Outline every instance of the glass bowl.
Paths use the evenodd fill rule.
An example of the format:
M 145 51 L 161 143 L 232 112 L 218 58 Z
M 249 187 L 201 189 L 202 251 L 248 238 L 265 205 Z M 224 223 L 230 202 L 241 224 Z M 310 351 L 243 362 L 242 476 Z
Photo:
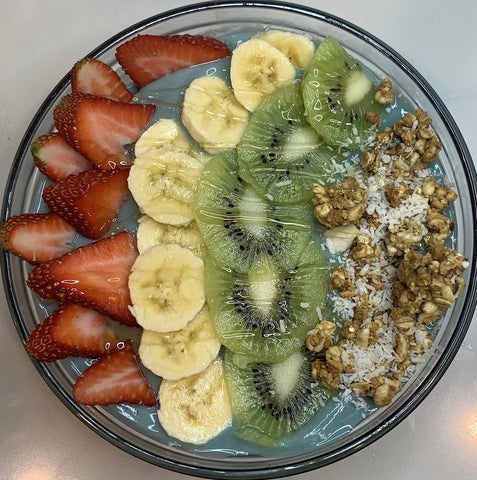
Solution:
M 187 6 L 149 18 L 121 32 L 98 47 L 90 54 L 109 64 L 122 75 L 129 88 L 134 87 L 123 75 L 114 55 L 117 46 L 137 34 L 203 34 L 223 38 L 272 27 L 306 32 L 317 42 L 329 35 L 333 36 L 377 78 L 391 77 L 402 110 L 412 111 L 419 107 L 425 110 L 433 121 L 433 128 L 443 145 L 438 164 L 445 182 L 454 185 L 459 197 L 451 211 L 455 227 L 451 245 L 469 259 L 470 265 L 464 275 L 467 286 L 463 293 L 439 323 L 433 353 L 417 372 L 410 379 L 388 407 L 376 410 L 372 407 L 360 409 L 338 398 L 328 403 L 320 415 L 302 430 L 285 441 L 281 448 L 267 449 L 242 441 L 234 436 L 233 427 L 204 446 L 190 446 L 168 437 L 160 426 L 154 409 L 124 405 L 105 407 L 86 407 L 77 405 L 70 395 L 76 378 L 92 361 L 83 359 L 69 359 L 52 363 L 33 362 L 47 383 L 65 405 L 94 431 L 113 444 L 135 456 L 164 468 L 187 474 L 209 478 L 273 478 L 300 473 L 324 466 L 345 457 L 375 441 L 399 423 L 419 405 L 439 380 L 455 356 L 469 326 L 476 303 L 475 260 L 476 204 L 476 175 L 471 158 L 460 132 L 448 111 L 431 87 L 409 63 L 381 41 L 354 25 L 323 12 L 292 4 L 273 2 L 212 2 Z M 2 220 L 19 213 L 42 211 L 41 193 L 46 181 L 34 168 L 29 147 L 35 138 L 54 129 L 52 111 L 62 96 L 70 91 L 70 78 L 68 74 L 55 87 L 36 113 L 22 140 L 12 166 L 3 203 Z M 2 252 L 2 269 L 4 285 L 12 316 L 21 339 L 25 341 L 32 329 L 48 315 L 53 305 L 39 300 L 27 287 L 25 282 L 30 267 L 17 258 Z

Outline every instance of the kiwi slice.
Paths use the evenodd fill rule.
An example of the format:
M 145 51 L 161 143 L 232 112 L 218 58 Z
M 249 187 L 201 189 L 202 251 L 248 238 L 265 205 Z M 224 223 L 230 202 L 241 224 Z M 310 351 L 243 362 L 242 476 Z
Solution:
M 226 381 L 234 417 L 238 424 L 237 435 L 244 439 L 270 447 L 277 446 L 280 440 L 298 430 L 311 420 L 323 405 L 331 398 L 335 391 L 325 387 L 318 381 L 311 379 L 311 366 L 314 358 L 311 352 L 299 351 L 295 352 L 283 361 L 276 364 L 255 363 L 240 367 L 234 361 L 232 353 L 226 350 L 224 360 Z
M 237 152 L 233 149 L 214 156 L 206 165 L 196 192 L 196 213 L 197 223 L 210 253 L 220 264 L 231 267 L 238 271 L 245 272 L 254 264 L 266 261 L 286 268 L 295 265 L 299 256 L 311 238 L 313 213 L 311 202 L 307 205 L 276 206 L 269 199 L 259 196 L 254 187 L 243 179 L 238 169 Z
M 331 159 L 338 154 L 324 145 L 317 133 L 308 123 L 304 115 L 304 106 L 299 84 L 279 88 L 265 98 L 253 113 L 238 145 L 238 157 L 244 178 L 255 185 L 260 194 L 278 204 L 289 204 L 311 200 L 311 185 L 318 181 L 325 182 L 330 175 Z
M 293 268 L 279 267 L 269 262 L 256 264 L 243 274 L 233 269 L 221 266 L 208 255 L 205 265 L 205 286 L 207 301 L 213 317 L 216 331 L 222 344 L 236 354 L 244 363 L 258 361 L 265 363 L 275 363 L 281 361 L 303 345 L 307 334 L 318 321 L 317 307 L 321 307 L 325 304 L 328 274 L 328 261 L 315 241 L 311 240 L 297 263 Z
M 334 37 L 327 37 L 320 43 L 311 62 L 304 75 L 302 83 L 302 91 L 306 117 L 310 124 L 329 145 L 346 149 L 363 148 L 372 140 L 376 132 L 376 126 L 365 119 L 366 112 L 379 112 L 381 107 L 374 99 L 376 87 L 373 81 L 357 60 L 350 56 Z

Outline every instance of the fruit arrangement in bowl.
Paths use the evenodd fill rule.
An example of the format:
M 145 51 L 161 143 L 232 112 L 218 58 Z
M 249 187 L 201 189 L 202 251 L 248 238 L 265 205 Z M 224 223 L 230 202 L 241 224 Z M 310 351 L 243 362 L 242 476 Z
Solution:
M 418 104 L 399 83 L 402 75 L 374 65 L 339 32 L 290 25 L 278 17 L 264 25 L 243 21 L 239 27 L 223 25 L 167 31 L 159 22 L 152 28 L 131 29 L 106 48 L 75 63 L 60 95 L 49 103 L 49 120 L 36 127 L 12 175 L 32 161 L 36 168 L 22 193 L 28 199 L 17 214 L 9 203 L 0 233 L 11 296 L 24 295 L 30 315 L 20 314 L 26 349 L 71 408 L 94 423 L 101 434 L 128 450 L 130 445 L 146 460 L 190 473 L 198 460 L 201 475 L 219 475 L 219 469 L 269 475 L 285 464 L 301 471 L 328 462 L 346 442 L 363 442 L 367 423 L 378 422 L 405 404 L 412 385 L 427 389 L 426 374 L 439 363 L 434 347 L 452 338 L 451 314 L 467 295 L 469 239 L 459 231 L 462 212 L 458 188 L 453 188 L 442 152 L 448 133 Z M 346 433 L 362 428 L 363 435 L 352 438 Z M 240 456 L 240 468 L 227 463 Z M 178 15 L 198 15 L 186 9 Z

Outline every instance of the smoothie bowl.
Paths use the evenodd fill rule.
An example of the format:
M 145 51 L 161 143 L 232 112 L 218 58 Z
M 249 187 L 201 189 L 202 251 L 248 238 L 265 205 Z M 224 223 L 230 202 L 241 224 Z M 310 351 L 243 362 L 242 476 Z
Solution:
M 213 2 L 184 7 L 142 21 L 103 43 L 79 65 L 55 87 L 31 122 L 13 162 L 2 211 L 2 273 L 13 320 L 40 374 L 60 399 L 78 417 L 109 442 L 146 461 L 182 473 L 210 478 L 273 478 L 304 472 L 337 461 L 380 438 L 416 408 L 441 378 L 460 347 L 475 309 L 475 172 L 469 152 L 449 112 L 426 81 L 392 49 L 358 27 L 319 11 L 284 3 Z M 65 251 L 46 259 L 41 247 L 27 260 L 17 238 L 52 213 L 73 228 Z M 106 100 L 84 78 L 102 74 L 110 66 L 126 97 Z M 77 171 L 53 173 L 47 141 L 59 139 Z M 80 321 L 101 351 L 78 343 L 65 347 L 79 328 L 63 325 Z M 159 73 L 154 57 L 144 64 L 144 49 L 170 66 L 175 60 L 180 65 Z M 101 223 L 96 220 L 108 207 L 114 213 Z M 124 115 L 135 132 L 122 127 Z

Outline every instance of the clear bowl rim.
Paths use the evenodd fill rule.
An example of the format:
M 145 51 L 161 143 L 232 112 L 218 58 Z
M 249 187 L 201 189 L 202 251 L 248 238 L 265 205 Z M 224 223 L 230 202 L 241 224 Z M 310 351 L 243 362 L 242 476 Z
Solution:
M 438 382 L 450 365 L 463 341 L 471 322 L 477 303 L 477 282 L 473 281 L 468 284 L 465 304 L 452 339 L 432 370 L 412 396 L 408 398 L 394 414 L 382 422 L 373 430 L 350 440 L 345 446 L 307 460 L 285 464 L 278 467 L 255 468 L 250 470 L 216 469 L 185 463 L 181 464 L 143 450 L 119 437 L 95 420 L 85 409 L 78 406 L 44 364 L 30 358 L 36 369 L 56 395 L 71 412 L 96 433 L 115 446 L 143 460 L 163 468 L 179 473 L 206 478 L 275 478 L 302 473 L 328 465 L 349 456 L 374 442 L 400 423 L 423 401 Z M 365 30 L 348 21 L 318 9 L 286 2 L 258 1 L 245 2 L 232 0 L 203 2 L 172 9 L 147 18 L 128 27 L 106 40 L 86 56 L 97 57 L 117 42 L 152 25 L 203 10 L 218 10 L 226 8 L 268 8 L 302 14 L 336 26 L 354 35 L 372 46 L 399 66 L 418 85 L 439 114 L 453 139 L 463 166 L 470 194 L 474 237 L 477 233 L 477 173 L 464 139 L 450 112 L 432 87 L 413 66 L 392 48 Z M 12 197 L 18 173 L 22 165 L 22 160 L 29 148 L 37 125 L 71 82 L 69 71 L 57 84 L 42 103 L 25 131 L 14 158 L 6 184 L 1 213 L 2 223 L 10 216 Z M 2 249 L 0 257 L 2 276 L 7 301 L 15 327 L 24 345 L 28 335 L 22 321 L 11 280 L 11 259 L 8 253 Z M 470 278 L 474 279 L 477 266 L 477 256 L 470 259 Z

